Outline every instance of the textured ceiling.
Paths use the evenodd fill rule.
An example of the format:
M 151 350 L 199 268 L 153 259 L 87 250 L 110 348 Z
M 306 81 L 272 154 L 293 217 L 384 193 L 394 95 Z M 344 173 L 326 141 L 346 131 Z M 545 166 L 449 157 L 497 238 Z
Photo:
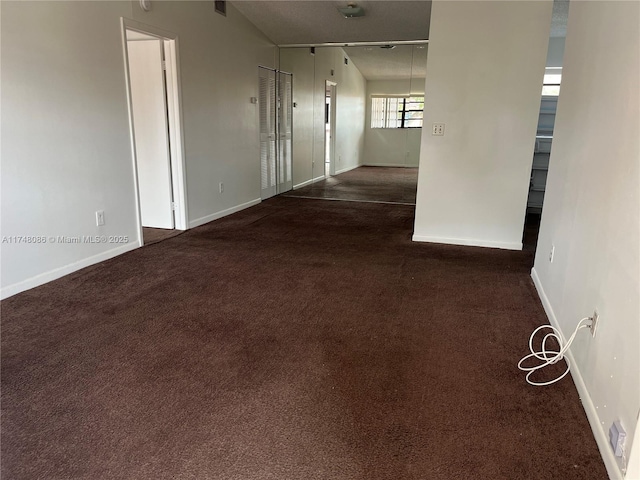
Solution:
M 377 1 L 367 0 L 357 1 L 357 5 L 365 10 L 365 17 L 345 19 L 336 8 L 348 6 L 349 1 L 295 0 L 282 1 L 260 0 L 239 0 L 231 3 L 277 45 L 366 42 L 385 41 L 428 40 L 430 18 L 431 2 L 424 0 L 403 1 L 399 0 L 387 1 Z
M 412 45 L 399 45 L 392 49 L 383 49 L 377 46 L 367 47 L 343 47 L 345 51 L 353 63 L 367 80 L 401 80 L 415 78 L 424 78 L 426 74 L 427 45 L 416 46 Z
M 431 2 L 424 0 L 355 1 L 365 11 L 365 17 L 346 19 L 338 12 L 337 7 L 345 7 L 350 1 L 296 0 L 236 0 L 231 3 L 275 43 L 279 45 L 400 41 L 425 40 L 429 37 Z M 368 80 L 383 80 L 417 78 L 425 77 L 427 48 L 417 50 L 416 46 L 399 45 L 390 51 L 376 47 L 345 47 L 346 52 L 357 67 Z M 565 37 L 569 5 L 569 0 L 555 0 L 551 28 L 551 37 Z M 412 65 L 412 54 L 415 58 Z

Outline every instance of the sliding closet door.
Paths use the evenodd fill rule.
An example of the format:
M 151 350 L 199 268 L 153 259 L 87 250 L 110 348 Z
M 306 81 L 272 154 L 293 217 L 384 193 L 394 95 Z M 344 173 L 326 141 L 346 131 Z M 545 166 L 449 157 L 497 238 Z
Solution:
M 261 198 L 266 199 L 274 196 L 277 192 L 276 163 L 277 150 L 276 121 L 276 73 L 271 70 L 263 68 L 259 68 L 259 107 L 260 141 L 261 183 Z
M 279 107 L 278 124 L 278 193 L 282 193 L 291 190 L 293 186 L 292 175 L 292 75 L 287 73 L 278 72 L 278 103 Z

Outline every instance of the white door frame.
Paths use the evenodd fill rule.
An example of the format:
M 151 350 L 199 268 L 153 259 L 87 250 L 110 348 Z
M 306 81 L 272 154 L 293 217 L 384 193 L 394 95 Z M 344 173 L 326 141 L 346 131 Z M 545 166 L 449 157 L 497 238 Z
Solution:
M 174 214 L 175 229 L 182 230 L 188 230 L 188 209 L 186 191 L 186 171 L 183 138 L 182 105 L 178 48 L 178 35 L 173 33 L 129 19 L 121 17 L 121 32 L 122 36 L 130 132 L 133 163 L 134 185 L 136 196 L 136 211 L 138 226 L 138 238 L 139 246 L 143 245 L 141 210 L 134 127 L 133 126 L 133 114 L 129 67 L 128 62 L 128 47 L 126 35 L 126 30 L 132 30 L 155 37 L 163 41 L 165 54 L 166 68 L 167 103 L 170 145 L 172 186 L 175 207 Z
M 337 90 L 337 83 L 329 80 L 325 80 L 325 96 L 328 89 L 330 92 L 330 116 L 329 120 L 330 124 L 330 138 L 329 147 L 330 169 L 329 175 L 333 177 L 336 173 L 335 151 L 336 137 L 336 112 Z M 326 151 L 326 137 L 324 143 Z M 327 153 L 325 150 L 325 158 Z

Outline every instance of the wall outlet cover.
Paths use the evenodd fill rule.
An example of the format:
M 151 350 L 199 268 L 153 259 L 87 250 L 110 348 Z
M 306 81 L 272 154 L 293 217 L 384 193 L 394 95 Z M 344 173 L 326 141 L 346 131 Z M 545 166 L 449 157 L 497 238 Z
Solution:
M 609 434 L 610 442 L 616 457 L 622 457 L 624 453 L 624 445 L 626 436 L 626 432 L 623 428 L 618 420 L 615 420 L 609 430 Z

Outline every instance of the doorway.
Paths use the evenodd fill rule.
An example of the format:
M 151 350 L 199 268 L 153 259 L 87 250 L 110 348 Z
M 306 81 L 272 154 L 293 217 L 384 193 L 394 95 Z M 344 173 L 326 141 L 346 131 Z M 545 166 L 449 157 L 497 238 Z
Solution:
M 335 175 L 335 163 L 334 159 L 335 149 L 335 140 L 336 98 L 336 83 L 327 80 L 325 83 L 325 143 L 325 177 L 327 177 Z
M 187 229 L 187 219 L 180 114 L 180 101 L 176 37 L 132 21 L 123 20 L 125 52 L 125 68 L 127 80 L 136 190 L 140 245 L 152 243 L 175 235 Z

